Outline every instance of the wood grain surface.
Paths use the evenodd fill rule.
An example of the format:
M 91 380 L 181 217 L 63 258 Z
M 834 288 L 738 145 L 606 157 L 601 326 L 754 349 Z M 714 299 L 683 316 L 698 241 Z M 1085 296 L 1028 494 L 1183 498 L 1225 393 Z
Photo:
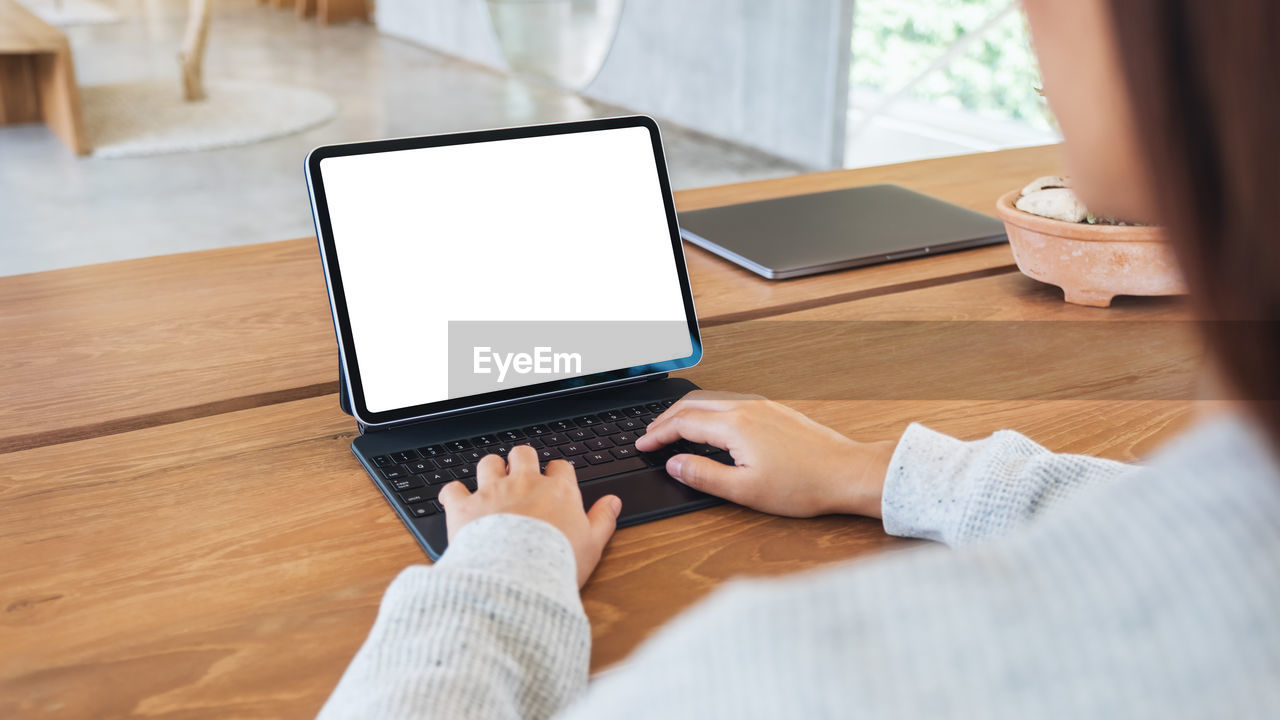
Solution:
M 0 716 L 118 714 L 303 717 L 315 712 L 366 633 L 385 585 L 405 565 L 426 560 L 349 453 L 352 425 L 329 395 L 8 454 L 0 475 L 0 589 L 0 645 Z M 1064 308 L 1050 293 L 1000 276 L 929 288 L 810 311 L 828 319 L 752 321 L 721 326 L 708 333 L 707 361 L 686 375 L 707 388 L 776 391 L 817 386 L 823 393 L 791 392 L 799 409 L 859 440 L 893 439 L 913 420 L 962 437 L 975 439 L 1001 427 L 1016 427 L 1055 450 L 1134 460 L 1187 424 L 1193 404 L 1185 399 L 862 398 L 866 378 L 830 358 L 875 357 L 895 344 L 891 332 L 868 344 L 833 332 L 812 333 L 809 324 L 864 318 L 915 334 L 901 319 L 1011 318 L 1091 316 L 1092 310 Z M 595 633 L 593 668 L 611 666 L 672 616 L 731 577 L 788 573 L 908 545 L 886 536 L 875 521 L 855 518 L 782 519 L 734 507 L 723 507 L 621 530 L 583 596 Z M 1186 374 L 1193 352 L 1184 363 L 1156 364 L 1146 354 L 1114 355 L 1102 381 L 1095 366 L 1080 364 L 1044 377 L 1049 397 L 1063 384 L 1108 382 L 1138 374 Z M 1119 306 L 1105 316 L 1160 317 L 1150 324 L 1178 328 L 1176 302 L 1144 301 Z M 905 340 L 927 366 L 938 347 Z M 969 373 L 982 374 L 990 360 L 978 356 L 965 360 Z M 809 363 L 797 366 L 787 347 L 805 348 Z
M 1111 311 L 1065 304 L 1059 290 L 1016 274 L 1005 274 L 704 329 L 706 361 L 689 375 L 702 386 L 757 393 L 780 400 L 1042 400 L 1046 399 L 1191 400 L 1201 390 L 1204 348 L 1184 298 L 1123 298 Z
M 0 453 L 120 432 L 336 391 L 338 359 L 315 239 L 302 239 L 119 262 L 0 278 L 0 366 L 7 402 L 0 406 Z M 687 252 L 698 315 L 707 326 L 830 303 L 943 284 L 958 279 L 1014 271 L 1007 246 L 998 246 L 782 282 L 766 281 L 693 247 Z M 676 201 L 683 210 L 741 201 L 888 181 L 897 182 L 977 210 L 990 211 L 997 195 L 1027 178 L 1056 168 L 1056 147 L 1050 146 L 857 170 L 840 171 L 681 192 Z M 49 382 L 50 368 L 56 368 L 57 382 Z
M 317 255 L 309 241 L 290 241 L 0 279 L 1 387 L 6 398 L 0 466 L 0 717 L 312 717 L 370 629 L 382 591 L 403 566 L 427 560 L 349 452 L 354 423 L 337 409 L 332 337 Z M 691 251 L 690 264 L 706 329 L 705 362 L 683 374 L 706 388 L 766 393 L 859 440 L 894 439 L 912 420 L 969 440 L 1003 428 L 1016 428 L 1055 451 L 1087 453 L 1133 462 L 1221 403 L 1194 399 L 1204 353 L 1182 299 L 1121 299 L 1109 310 L 1064 305 L 1059 292 L 1008 270 L 1000 247 L 778 284 L 764 283 Z M 780 575 L 926 544 L 887 537 L 877 521 L 847 517 L 787 519 L 724 506 L 619 531 L 583 595 L 593 630 L 593 671 L 615 665 L 666 621 L 731 578 Z M 680 195 L 682 208 L 875 181 L 934 183 L 928 192 L 972 205 L 990 195 L 972 176 L 1010 187 L 1049 157 L 1044 149 L 919 164 L 693 191 Z
M 0 716 L 30 718 L 144 715 L 195 717 L 306 717 L 315 713 L 370 628 L 382 590 L 401 568 L 426 559 L 348 452 L 352 426 L 328 395 L 9 455 L 0 473 L 0 647 Z M 839 517 L 798 520 L 771 517 L 736 507 L 722 507 L 621 530 L 584 595 L 594 629 L 593 668 L 614 664 L 670 617 L 733 576 L 781 574 L 879 552 L 907 544 L 884 535 L 877 521 Z M 978 437 L 1000 427 L 1017 427 L 1055 449 L 1132 459 L 1185 425 L 1189 403 L 1148 401 L 937 402 L 816 401 L 796 405 L 813 417 L 860 439 L 891 439 L 912 419 L 963 437 Z

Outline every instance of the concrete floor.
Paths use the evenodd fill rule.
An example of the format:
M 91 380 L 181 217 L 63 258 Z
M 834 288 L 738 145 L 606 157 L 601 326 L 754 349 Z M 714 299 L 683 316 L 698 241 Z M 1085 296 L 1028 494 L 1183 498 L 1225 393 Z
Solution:
M 248 0 L 221 0 L 214 4 L 206 77 L 277 82 L 325 91 L 340 103 L 336 120 L 303 133 L 244 147 L 134 159 L 75 158 L 41 125 L 0 127 L 0 276 L 129 258 L 306 236 L 313 232 L 302 169 L 304 154 L 318 144 L 624 114 L 629 110 L 607 106 L 552 87 L 490 72 L 456 59 L 379 35 L 370 24 L 320 27 Z M 126 19 L 116 24 L 67 28 L 82 86 L 156 77 L 177 79 L 176 53 L 185 17 L 185 0 L 114 0 Z M 664 124 L 671 178 L 676 189 L 793 174 L 803 169 L 777 157 Z

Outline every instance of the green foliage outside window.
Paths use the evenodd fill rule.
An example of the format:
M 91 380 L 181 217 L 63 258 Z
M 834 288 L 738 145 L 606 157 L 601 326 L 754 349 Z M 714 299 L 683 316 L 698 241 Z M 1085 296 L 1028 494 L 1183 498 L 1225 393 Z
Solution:
M 887 94 L 895 93 L 942 55 L 952 44 L 1009 5 L 1009 0 L 855 0 L 851 77 L 854 93 L 860 85 Z M 949 63 L 917 84 L 907 97 L 947 108 L 966 110 L 995 117 L 1020 121 L 1039 129 L 1052 130 L 1052 119 L 1037 89 L 1041 82 L 1021 11 L 1011 11 Z

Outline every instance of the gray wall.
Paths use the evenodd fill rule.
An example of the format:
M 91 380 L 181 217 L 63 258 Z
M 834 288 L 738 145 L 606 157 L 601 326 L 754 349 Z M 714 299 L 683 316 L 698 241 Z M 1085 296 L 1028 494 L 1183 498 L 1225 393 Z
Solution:
M 507 69 L 502 53 L 493 32 L 484 0 L 377 0 L 375 21 L 379 30 L 385 34 L 405 39 L 476 63 L 503 70 Z
M 582 94 L 756 148 L 815 168 L 838 167 L 843 160 L 853 0 L 626 0 L 614 45 L 597 78 Z M 378 0 L 377 21 L 380 31 L 505 71 L 507 66 L 490 24 L 484 0 Z

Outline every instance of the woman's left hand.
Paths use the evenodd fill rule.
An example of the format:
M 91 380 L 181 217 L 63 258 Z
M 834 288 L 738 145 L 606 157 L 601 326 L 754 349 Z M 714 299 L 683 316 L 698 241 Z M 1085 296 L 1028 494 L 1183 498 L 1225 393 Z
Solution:
M 451 540 L 464 525 L 483 516 L 502 513 L 519 514 L 543 520 L 563 532 L 575 553 L 579 587 L 583 586 L 600 560 L 604 548 L 616 529 L 616 521 L 621 509 L 621 500 L 615 495 L 603 496 L 585 513 L 574 467 L 564 460 L 554 460 L 547 464 L 545 473 L 541 471 L 536 451 L 526 444 L 512 448 L 505 462 L 500 455 L 490 454 L 481 459 L 476 468 L 477 491 L 471 494 L 462 483 L 456 481 L 442 488 L 438 498 L 445 508 L 448 535 Z

